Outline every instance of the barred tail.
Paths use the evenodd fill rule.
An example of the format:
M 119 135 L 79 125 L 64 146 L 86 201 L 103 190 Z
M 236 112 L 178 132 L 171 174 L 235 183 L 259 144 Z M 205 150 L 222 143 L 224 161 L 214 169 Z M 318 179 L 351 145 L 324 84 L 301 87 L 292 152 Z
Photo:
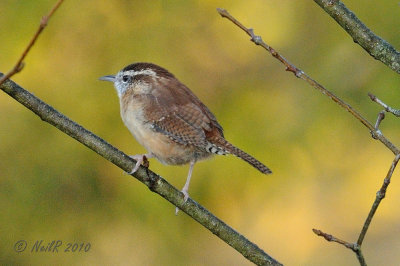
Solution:
M 212 142 L 214 142 L 212 146 L 217 150 L 217 152 L 211 151 L 212 152 L 217 154 L 221 154 L 230 153 L 242 159 L 254 167 L 261 172 L 265 174 L 269 174 L 273 172 L 269 169 L 269 168 L 259 161 L 250 155 L 238 148 L 233 145 L 223 138 L 219 137 Z

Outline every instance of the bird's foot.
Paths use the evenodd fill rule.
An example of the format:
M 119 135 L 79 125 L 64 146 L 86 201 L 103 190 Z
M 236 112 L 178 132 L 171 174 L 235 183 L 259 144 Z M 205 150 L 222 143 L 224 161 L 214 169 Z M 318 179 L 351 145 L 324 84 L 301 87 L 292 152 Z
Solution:
M 139 168 L 142 163 L 144 167 L 148 168 L 149 166 L 149 162 L 146 156 L 147 155 L 141 154 L 137 154 L 139 155 L 128 156 L 131 158 L 137 161 L 134 167 L 131 172 L 127 173 L 130 175 L 131 175 L 136 172 Z

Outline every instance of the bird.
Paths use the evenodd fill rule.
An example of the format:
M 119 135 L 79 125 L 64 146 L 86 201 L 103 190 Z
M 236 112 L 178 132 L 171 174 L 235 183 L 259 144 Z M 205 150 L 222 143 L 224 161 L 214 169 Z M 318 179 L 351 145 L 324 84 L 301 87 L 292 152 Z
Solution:
M 189 164 L 189 171 L 182 191 L 185 203 L 189 197 L 188 190 L 195 162 L 217 155 L 233 154 L 245 161 L 265 175 L 272 173 L 270 169 L 252 156 L 233 145 L 225 139 L 223 129 L 212 112 L 193 92 L 166 69 L 153 63 L 138 62 L 126 66 L 115 75 L 108 75 L 98 78 L 103 81 L 108 81 L 113 83 L 120 101 L 120 114 L 123 122 L 137 141 L 147 150 L 146 154 L 130 156 L 137 161 L 130 174 L 135 173 L 143 162 L 147 161 L 147 158 L 157 158 L 162 164 L 173 165 L 182 165 Z M 176 213 L 180 210 L 176 206 Z

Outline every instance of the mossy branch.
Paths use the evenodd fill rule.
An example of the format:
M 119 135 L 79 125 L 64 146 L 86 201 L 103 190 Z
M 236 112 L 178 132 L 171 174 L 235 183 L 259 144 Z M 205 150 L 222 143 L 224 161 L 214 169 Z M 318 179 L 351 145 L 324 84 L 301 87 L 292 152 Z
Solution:
M 189 198 L 185 204 L 181 192 L 161 177 L 147 168 L 141 166 L 138 171 L 133 174 L 133 176 L 148 187 L 152 191 L 158 194 L 173 204 L 186 213 L 210 231 L 239 252 L 247 259 L 258 265 L 282 265 L 253 243 L 219 219 L 202 206 L 190 198 Z M 6 80 L 0 87 L 1 91 L 2 90 L 40 117 L 44 121 L 54 126 L 71 137 L 88 147 L 126 172 L 131 171 L 136 162 L 128 156 L 102 139 L 73 121 L 50 106 L 26 90 L 10 80 Z M 4 76 L 0 72 L 0 77 Z
M 392 45 L 374 33 L 350 10 L 339 0 L 313 0 L 327 13 L 351 36 L 354 42 L 358 44 L 373 57 L 383 63 L 396 72 L 400 74 L 400 52 L 395 49 Z
M 73 121 L 14 82 L 10 80 L 12 76 L 20 72 L 24 66 L 23 61 L 48 23 L 50 18 L 62 3 L 64 0 L 59 0 L 53 7 L 47 16 L 43 17 L 37 30 L 15 65 L 6 75 L 0 73 L 0 89 L 2 90 L 37 115 L 44 121 L 52 125 L 76 140 L 88 147 L 126 172 L 130 172 L 137 162 L 102 139 Z M 161 177 L 147 168 L 142 166 L 132 175 L 138 180 L 143 183 L 152 191 L 158 194 L 173 204 L 186 213 L 226 243 L 242 254 L 245 258 L 258 265 L 282 265 L 271 257 L 256 245 L 215 216 L 202 206 L 190 198 L 185 203 L 180 191 L 174 187 Z

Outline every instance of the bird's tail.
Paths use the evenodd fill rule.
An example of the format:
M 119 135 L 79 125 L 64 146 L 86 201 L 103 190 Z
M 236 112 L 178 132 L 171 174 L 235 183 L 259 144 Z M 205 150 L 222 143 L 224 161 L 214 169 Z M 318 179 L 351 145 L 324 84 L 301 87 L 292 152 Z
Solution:
M 242 159 L 254 167 L 261 172 L 265 174 L 271 174 L 272 172 L 269 168 L 259 161 L 250 155 L 233 145 L 223 138 L 219 137 L 213 140 L 214 144 L 215 145 L 220 149 L 225 151 L 224 153 L 229 153 L 234 155 Z

